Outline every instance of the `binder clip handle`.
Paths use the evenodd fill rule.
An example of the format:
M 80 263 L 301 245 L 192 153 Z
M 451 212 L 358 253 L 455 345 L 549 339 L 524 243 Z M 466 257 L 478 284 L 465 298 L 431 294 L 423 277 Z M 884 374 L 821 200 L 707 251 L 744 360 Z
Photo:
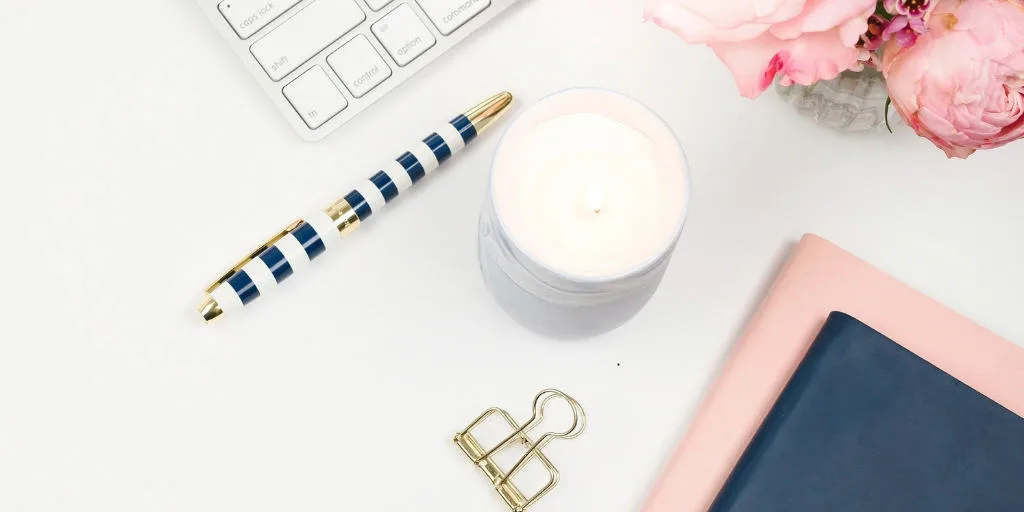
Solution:
M 557 398 L 561 398 L 569 404 L 573 412 L 573 421 L 570 427 L 564 433 L 549 433 L 544 435 L 552 438 L 569 439 L 573 439 L 582 434 L 585 429 L 586 423 L 586 416 L 580 404 L 572 397 L 556 389 L 545 389 L 538 394 L 534 401 L 533 407 L 534 415 L 528 423 L 539 424 L 543 419 L 544 415 L 544 411 L 550 401 Z

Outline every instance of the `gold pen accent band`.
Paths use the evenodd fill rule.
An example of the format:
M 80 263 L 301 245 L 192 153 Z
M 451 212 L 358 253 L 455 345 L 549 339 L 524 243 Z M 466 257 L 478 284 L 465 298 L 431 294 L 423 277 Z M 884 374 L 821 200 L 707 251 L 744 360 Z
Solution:
M 332 220 L 340 235 L 344 237 L 356 230 L 360 226 L 360 221 L 356 212 L 345 198 L 337 201 L 326 209 L 325 212 Z

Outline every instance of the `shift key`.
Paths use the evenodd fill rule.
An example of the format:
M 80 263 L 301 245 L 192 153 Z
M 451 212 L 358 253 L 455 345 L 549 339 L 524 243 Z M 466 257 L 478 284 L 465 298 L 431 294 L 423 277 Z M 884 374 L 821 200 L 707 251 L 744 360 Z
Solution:
M 293 16 L 285 21 L 251 46 L 250 51 L 273 81 L 278 81 L 299 67 L 329 45 L 360 24 L 365 18 L 363 11 L 353 0 L 318 0 L 309 4 Z
M 299 2 L 299 0 L 224 0 L 218 4 L 218 9 L 240 38 L 245 40 L 273 21 Z

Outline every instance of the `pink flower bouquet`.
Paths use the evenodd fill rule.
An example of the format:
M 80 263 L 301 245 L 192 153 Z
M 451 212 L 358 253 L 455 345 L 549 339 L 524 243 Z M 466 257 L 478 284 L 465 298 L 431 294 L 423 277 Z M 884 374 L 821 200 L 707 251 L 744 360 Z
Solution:
M 731 71 L 742 96 L 757 97 L 777 78 L 783 85 L 808 85 L 837 77 L 841 72 L 871 66 L 880 69 L 885 78 L 891 104 L 908 125 L 952 157 L 965 158 L 977 150 L 995 148 L 1024 137 L 1024 0 L 646 0 L 646 18 L 676 33 L 688 42 L 708 45 Z

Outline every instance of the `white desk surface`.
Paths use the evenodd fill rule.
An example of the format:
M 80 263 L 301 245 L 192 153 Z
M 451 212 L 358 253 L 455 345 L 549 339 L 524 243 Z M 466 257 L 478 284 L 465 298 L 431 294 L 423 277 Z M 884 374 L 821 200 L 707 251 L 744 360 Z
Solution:
M 578 440 L 552 444 L 548 452 L 562 470 L 562 483 L 535 511 L 637 511 L 722 359 L 790 247 L 805 231 L 820 234 L 1016 343 L 1024 343 L 1024 239 L 1024 142 L 955 162 L 905 128 L 895 135 L 846 136 L 815 126 L 770 92 L 754 103 L 738 96 L 728 73 L 712 54 L 641 22 L 640 0 L 527 0 L 319 145 L 299 141 L 191 0 L 5 2 L 0 27 L 3 55 L 0 207 L 5 221 L 3 319 L 0 323 L 0 509 L 9 511 L 450 510 L 504 511 L 504 506 L 451 442 L 451 436 L 487 406 L 498 405 L 524 415 L 535 392 L 552 385 L 576 395 L 590 416 L 589 430 Z M 521 107 L 549 92 L 576 85 L 597 85 L 625 92 L 658 110 L 678 133 L 692 162 L 693 194 L 689 223 L 660 290 L 642 314 L 616 332 L 585 342 L 552 342 L 520 329 L 494 305 L 479 278 L 475 252 L 477 217 L 496 134 L 489 134 L 414 193 L 404 196 L 336 252 L 239 316 L 205 327 L 193 311 L 204 286 L 229 264 L 284 223 L 335 198 L 441 121 L 498 90 L 514 91 Z

